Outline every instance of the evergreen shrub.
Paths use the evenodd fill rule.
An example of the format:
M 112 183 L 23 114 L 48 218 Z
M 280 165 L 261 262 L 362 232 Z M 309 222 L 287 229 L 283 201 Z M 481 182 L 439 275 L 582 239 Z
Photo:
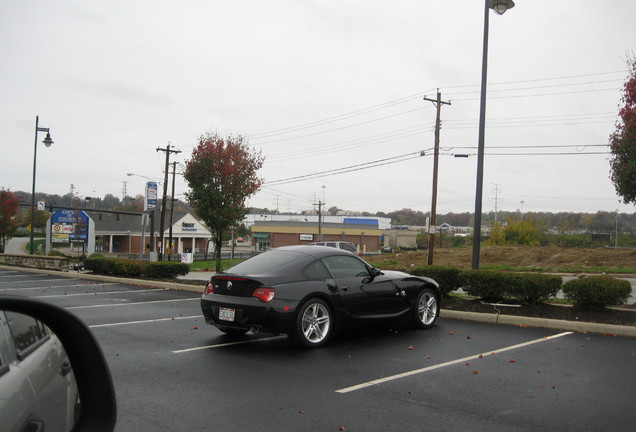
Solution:
M 566 299 L 572 300 L 575 306 L 587 308 L 602 308 L 619 305 L 626 303 L 631 294 L 631 286 L 628 281 L 606 276 L 584 276 L 577 279 L 571 280 L 563 284 L 563 291 Z

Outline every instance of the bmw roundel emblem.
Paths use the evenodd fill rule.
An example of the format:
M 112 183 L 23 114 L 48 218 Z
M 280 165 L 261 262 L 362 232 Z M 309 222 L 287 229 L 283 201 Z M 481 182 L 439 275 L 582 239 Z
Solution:
M 232 289 L 232 283 L 233 282 L 229 281 L 227 283 L 227 288 L 228 290 Z

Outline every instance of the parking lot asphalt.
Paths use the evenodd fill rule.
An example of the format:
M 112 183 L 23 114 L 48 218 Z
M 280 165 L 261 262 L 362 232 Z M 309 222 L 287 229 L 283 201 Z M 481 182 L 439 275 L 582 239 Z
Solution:
M 452 319 L 443 315 L 434 329 L 417 331 L 404 324 L 339 332 L 331 342 L 318 350 L 297 349 L 283 336 L 250 334 L 233 338 L 204 323 L 197 293 L 184 288 L 160 287 L 148 280 L 138 282 L 92 279 L 76 273 L 32 273 L 13 268 L 0 270 L 0 294 L 19 295 L 54 303 L 72 312 L 88 325 L 100 344 L 107 359 L 116 390 L 118 409 L 117 432 L 219 430 L 227 432 L 254 430 L 262 432 L 323 431 L 415 431 L 424 429 L 502 432 L 548 430 L 564 432 L 597 431 L 632 432 L 635 419 L 633 410 L 636 350 L 633 338 Z
M 443 302 L 440 317 L 496 324 L 524 326 L 580 332 L 587 332 L 632 337 L 636 337 L 636 326 L 625 326 L 576 321 L 567 321 L 541 318 L 525 317 L 491 313 L 480 313 L 459 311 L 443 309 Z M 181 276 L 174 282 L 148 280 L 95 275 L 89 272 L 78 272 L 74 271 L 64 272 L 6 266 L 0 265 L 0 269 L 9 269 L 68 277 L 102 281 L 114 283 L 122 283 L 145 287 L 151 287 L 198 292 L 203 292 L 205 284 L 214 272 L 197 272 Z M 178 280 L 201 281 L 201 285 L 193 285 L 189 283 L 180 283 Z

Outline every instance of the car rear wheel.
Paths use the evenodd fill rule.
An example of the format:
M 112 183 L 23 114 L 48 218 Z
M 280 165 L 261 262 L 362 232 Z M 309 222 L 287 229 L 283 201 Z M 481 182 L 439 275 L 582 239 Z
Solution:
M 415 327 L 423 329 L 433 327 L 439 314 L 440 305 L 437 297 L 434 291 L 430 288 L 424 288 L 419 294 L 413 310 L 413 317 L 412 321 Z
M 297 345 L 305 347 L 318 347 L 324 345 L 332 334 L 333 328 L 333 323 L 331 310 L 325 301 L 317 298 L 313 298 L 306 301 L 300 308 L 296 317 L 293 329 L 288 334 L 291 341 Z

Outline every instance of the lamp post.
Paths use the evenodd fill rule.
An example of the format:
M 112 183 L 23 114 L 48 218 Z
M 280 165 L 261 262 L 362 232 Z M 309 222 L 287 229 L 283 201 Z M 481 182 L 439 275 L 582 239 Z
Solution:
M 36 206 L 35 201 L 36 168 L 37 152 L 37 148 L 38 132 L 46 132 L 47 134 L 43 142 L 46 147 L 50 147 L 53 143 L 49 132 L 49 128 L 39 127 L 39 116 L 36 116 L 35 134 L 34 147 L 33 170 L 32 192 L 31 209 L 31 219 L 30 242 L 30 255 L 34 255 L 34 235 L 35 213 Z
M 481 232 L 482 196 L 483 186 L 484 143 L 485 129 L 485 121 L 486 99 L 487 75 L 488 41 L 489 21 L 489 9 L 493 9 L 499 16 L 515 6 L 514 1 L 510 0 L 484 0 L 485 7 L 484 16 L 484 25 L 483 44 L 482 67 L 480 109 L 477 172 L 474 222 L 473 239 L 472 264 L 473 269 L 479 269 L 480 240 Z
M 615 249 L 619 248 L 618 247 L 618 209 L 616 209 L 615 229 Z

